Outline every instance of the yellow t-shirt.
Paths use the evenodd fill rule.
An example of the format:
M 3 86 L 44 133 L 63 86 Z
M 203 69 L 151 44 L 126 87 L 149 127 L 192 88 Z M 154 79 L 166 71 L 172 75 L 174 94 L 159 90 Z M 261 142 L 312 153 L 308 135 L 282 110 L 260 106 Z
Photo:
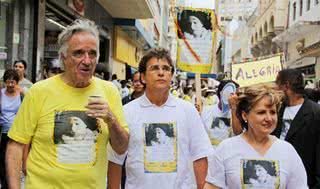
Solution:
M 32 147 L 27 160 L 27 175 L 25 187 L 27 189 L 41 188 L 92 189 L 106 189 L 107 154 L 106 149 L 109 138 L 108 126 L 102 121 L 100 122 L 85 115 L 85 106 L 88 102 L 88 97 L 92 95 L 98 95 L 104 97 L 107 101 L 110 108 L 117 118 L 121 126 L 128 130 L 127 124 L 125 121 L 119 93 L 117 89 L 112 83 L 95 78 L 92 79 L 92 83 L 87 87 L 83 88 L 74 88 L 69 86 L 62 81 L 60 75 L 48 79 L 37 83 L 27 93 L 10 130 L 8 136 L 15 141 L 26 144 L 31 143 Z

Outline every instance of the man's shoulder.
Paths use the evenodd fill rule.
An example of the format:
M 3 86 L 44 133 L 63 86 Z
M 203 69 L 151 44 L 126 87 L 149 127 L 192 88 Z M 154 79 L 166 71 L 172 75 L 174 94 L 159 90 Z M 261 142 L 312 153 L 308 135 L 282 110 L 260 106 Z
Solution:
M 302 107 L 304 111 L 307 111 L 312 112 L 318 114 L 320 117 L 320 105 L 313 101 L 309 99 L 305 99 L 305 101 L 302 106 L 301 109 Z
M 41 89 L 52 88 L 52 84 L 53 86 L 56 81 L 55 77 L 56 79 L 55 75 L 54 77 L 43 80 L 41 80 L 33 84 L 31 89 L 35 90 L 36 89 Z
M 28 85 L 32 85 L 33 83 L 29 80 L 25 78 L 21 81 L 21 84 Z

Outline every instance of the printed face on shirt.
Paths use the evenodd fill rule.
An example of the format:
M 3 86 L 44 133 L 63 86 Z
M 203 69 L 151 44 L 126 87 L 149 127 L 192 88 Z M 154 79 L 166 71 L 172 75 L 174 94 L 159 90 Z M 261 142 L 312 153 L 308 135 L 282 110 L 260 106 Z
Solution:
M 143 80 L 146 84 L 146 90 L 160 91 L 165 90 L 169 90 L 170 88 L 172 78 L 172 74 L 171 72 L 172 68 L 166 59 L 162 59 L 152 58 L 147 62 L 147 67 L 146 72 L 141 74 L 142 82 Z
M 70 85 L 76 87 L 85 87 L 89 85 L 95 69 L 98 56 L 97 42 L 98 42 L 96 38 L 90 33 L 86 32 L 80 32 L 75 34 L 69 39 L 67 53 L 63 56 L 63 60 L 65 68 L 65 72 L 64 74 L 65 78 Z
M 242 159 L 240 165 L 241 163 L 241 168 L 240 168 L 242 173 L 241 180 L 242 185 L 241 188 L 247 189 L 252 188 L 275 189 L 280 187 L 279 161 L 277 161 L 260 159 L 254 160 L 253 158 L 252 160 L 248 159 Z
M 266 96 L 265 96 L 254 105 L 251 110 L 247 113 L 243 112 L 242 116 L 244 120 L 247 120 L 248 126 L 248 132 L 252 132 L 257 135 L 262 136 L 268 135 L 275 129 L 277 122 L 277 116 L 276 105 L 272 104 L 271 105 L 271 101 L 270 97 Z

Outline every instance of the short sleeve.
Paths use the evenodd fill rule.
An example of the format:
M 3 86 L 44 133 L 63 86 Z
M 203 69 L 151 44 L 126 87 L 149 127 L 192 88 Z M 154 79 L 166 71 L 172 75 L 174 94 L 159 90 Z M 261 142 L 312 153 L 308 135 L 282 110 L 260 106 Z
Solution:
M 189 147 L 190 147 L 191 160 L 194 161 L 201 158 L 209 156 L 213 151 L 209 138 L 206 131 L 205 130 L 204 126 L 199 114 L 195 108 L 191 107 L 189 112 L 188 113 L 187 117 L 188 123 L 188 130 L 190 141 Z
M 294 189 L 308 189 L 307 181 L 307 177 L 305 169 L 303 163 L 301 159 L 293 147 L 288 142 L 290 149 L 288 152 L 288 157 L 291 157 L 290 170 L 289 179 L 287 184 L 287 188 Z
M 123 165 L 127 155 L 127 152 L 124 152 L 126 153 L 120 155 L 115 152 L 112 148 L 110 144 L 110 142 L 107 147 L 108 159 L 110 161 L 114 163 L 119 165 Z
M 12 125 L 8 133 L 8 136 L 13 140 L 20 143 L 26 144 L 30 143 L 31 139 L 33 136 L 36 130 L 37 122 L 39 118 L 40 112 L 40 107 L 42 107 L 42 101 L 43 103 L 41 96 L 33 96 L 39 94 L 36 90 L 38 89 L 32 88 L 31 88 L 26 94 L 23 99 L 23 101 L 20 107 Z
M 226 182 L 225 173 L 225 169 L 222 157 L 219 155 L 221 155 L 221 151 L 218 146 L 216 151 L 213 155 L 208 158 L 209 160 L 208 167 L 208 171 L 206 179 L 206 183 L 207 182 L 220 188 L 226 188 Z

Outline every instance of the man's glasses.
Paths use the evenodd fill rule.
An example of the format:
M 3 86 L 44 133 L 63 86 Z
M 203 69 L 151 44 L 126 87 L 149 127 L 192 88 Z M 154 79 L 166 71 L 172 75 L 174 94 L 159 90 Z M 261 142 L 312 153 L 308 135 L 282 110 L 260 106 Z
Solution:
M 76 50 L 72 52 L 72 56 L 76 58 L 84 58 L 86 54 L 87 52 L 90 59 L 94 59 L 97 58 L 97 51 L 95 50 L 91 50 L 87 51 L 79 49 L 80 50 Z
M 172 71 L 172 67 L 168 65 L 161 65 L 163 66 L 159 65 L 150 65 L 148 68 L 149 71 L 154 72 L 159 72 L 161 70 L 164 72 L 170 72 Z

